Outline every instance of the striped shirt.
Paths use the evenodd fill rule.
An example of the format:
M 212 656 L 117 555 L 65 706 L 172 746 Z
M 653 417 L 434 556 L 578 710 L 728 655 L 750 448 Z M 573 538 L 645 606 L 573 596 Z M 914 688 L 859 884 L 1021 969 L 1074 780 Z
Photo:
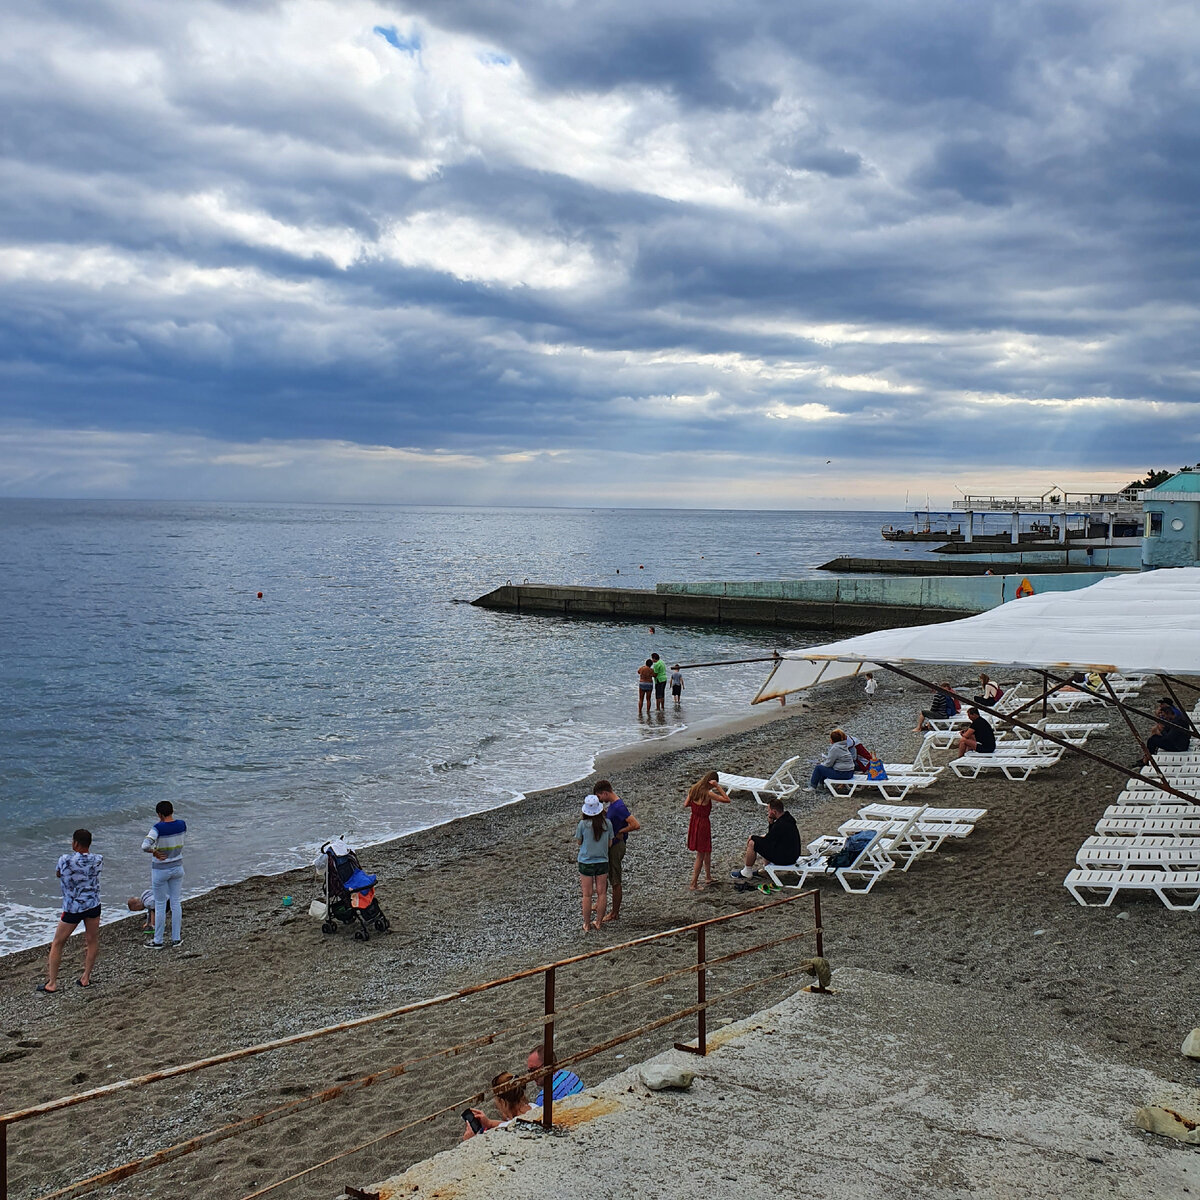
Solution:
M 555 1101 L 584 1091 L 584 1085 L 580 1077 L 573 1072 L 565 1069 L 560 1069 L 555 1071 L 553 1078 L 552 1096 Z M 543 1106 L 543 1091 L 539 1090 L 533 1106 Z
M 153 870 L 171 868 L 182 865 L 182 857 L 184 838 L 187 827 L 185 822 L 179 818 L 174 820 L 157 822 L 151 828 L 143 842 L 142 849 L 147 852 L 165 852 L 166 859 L 152 858 L 151 865 Z

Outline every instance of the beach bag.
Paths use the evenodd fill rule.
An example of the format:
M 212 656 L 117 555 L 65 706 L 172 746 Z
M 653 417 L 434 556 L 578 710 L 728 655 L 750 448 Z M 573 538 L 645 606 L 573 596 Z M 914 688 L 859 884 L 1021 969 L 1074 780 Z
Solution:
M 882 761 L 877 757 L 871 757 L 867 763 L 866 774 L 869 780 L 879 781 L 886 780 L 888 777 Z
M 851 866 L 876 835 L 873 831 L 860 831 L 850 835 L 841 849 L 828 863 L 828 870 L 833 871 Z

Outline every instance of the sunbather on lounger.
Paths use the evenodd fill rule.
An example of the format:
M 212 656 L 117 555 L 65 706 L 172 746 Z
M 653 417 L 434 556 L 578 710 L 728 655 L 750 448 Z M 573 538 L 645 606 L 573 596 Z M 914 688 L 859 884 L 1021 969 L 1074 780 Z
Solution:
M 926 723 L 930 720 L 946 720 L 957 715 L 958 708 L 950 692 L 950 686 L 949 682 L 941 682 L 934 691 L 933 701 L 929 710 L 922 710 L 919 719 L 915 732 L 922 732 L 931 727 Z
M 743 868 L 730 871 L 735 882 L 753 878 L 755 864 L 759 857 L 772 864 L 790 865 L 798 860 L 801 847 L 800 835 L 794 819 L 786 809 L 783 800 L 772 796 L 767 805 L 768 831 L 762 835 L 751 835 L 746 844 Z
M 849 745 L 846 734 L 840 729 L 835 729 L 830 732 L 830 745 L 822 759 L 814 765 L 808 786 L 810 791 L 816 789 L 827 779 L 849 779 L 853 776 L 856 763 L 854 754 Z
M 958 752 L 960 756 L 970 752 L 987 754 L 994 753 L 996 748 L 996 740 L 994 730 L 990 723 L 973 706 L 967 708 L 968 724 L 959 740 Z

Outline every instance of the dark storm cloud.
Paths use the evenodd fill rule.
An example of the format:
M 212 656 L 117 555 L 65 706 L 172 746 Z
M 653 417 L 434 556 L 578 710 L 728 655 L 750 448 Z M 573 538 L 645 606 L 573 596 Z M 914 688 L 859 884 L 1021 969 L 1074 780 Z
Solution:
M 541 4 L 455 0 L 409 4 L 196 4 L 187 19 L 141 0 L 109 0 L 86 7 L 5 5 L 12 33 L 0 55 L 3 167 L 0 173 L 0 419 L 45 429 L 139 431 L 226 441 L 332 439 L 477 455 L 600 449 L 635 456 L 647 445 L 744 456 L 746 475 L 767 447 L 805 461 L 845 450 L 930 471 L 1018 464 L 1111 467 L 1200 455 L 1195 410 L 1199 164 L 1194 61 L 1200 22 L 1186 7 L 1148 23 L 1134 4 L 790 4 L 761 2 Z

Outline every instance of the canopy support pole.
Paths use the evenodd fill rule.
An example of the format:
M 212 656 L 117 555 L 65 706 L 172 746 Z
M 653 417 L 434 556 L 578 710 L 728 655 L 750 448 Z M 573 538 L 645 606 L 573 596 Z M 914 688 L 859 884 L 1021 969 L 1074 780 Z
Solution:
M 1069 752 L 1073 752 L 1099 764 L 1129 779 L 1146 779 L 1139 772 L 1097 754 L 1017 718 L 1012 714 L 1000 713 L 991 706 L 974 702 L 971 698 L 960 696 L 950 688 L 950 694 L 964 703 L 971 705 L 1000 721 L 1005 721 L 1042 739 L 1059 745 Z M 877 663 L 883 668 L 909 680 L 934 690 L 942 690 L 939 685 L 894 665 L 886 663 Z M 1197 804 L 1197 797 L 1165 783 L 1154 785 L 1161 790 L 1179 798 L 1190 806 Z
M 1145 762 L 1153 767 L 1156 773 L 1162 781 L 1166 783 L 1166 775 L 1157 763 L 1139 732 L 1119 701 L 1106 675 L 1101 678 L 1113 704 L 1118 707 L 1127 726 L 1137 741 L 1143 752 Z

